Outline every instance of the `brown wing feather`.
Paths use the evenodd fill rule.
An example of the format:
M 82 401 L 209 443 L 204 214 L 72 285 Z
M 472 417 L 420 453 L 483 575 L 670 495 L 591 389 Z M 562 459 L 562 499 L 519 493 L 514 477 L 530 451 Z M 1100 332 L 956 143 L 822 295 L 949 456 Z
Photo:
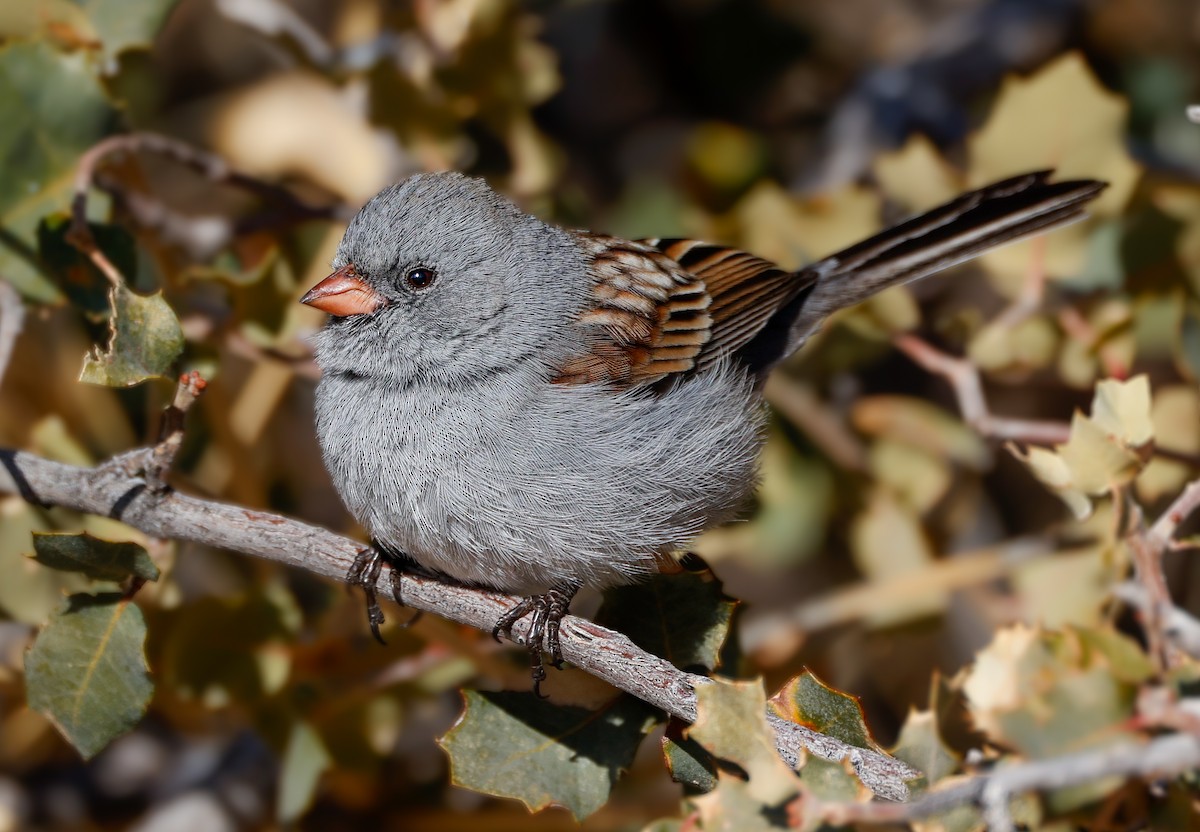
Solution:
M 763 329 L 770 318 L 796 297 L 799 292 L 812 285 L 813 279 L 799 279 L 796 273 L 786 271 L 771 262 L 740 250 L 687 239 L 650 239 L 642 242 L 661 251 L 687 271 L 703 281 L 712 300 L 709 310 L 713 319 L 712 336 L 697 356 L 696 367 L 702 367 L 721 356 L 735 353 L 750 343 Z
M 685 372 L 696 366 L 696 360 L 711 336 L 712 317 L 709 311 L 711 300 L 703 281 L 681 268 L 679 264 L 652 246 L 598 235 L 581 235 L 581 241 L 593 258 L 592 303 L 576 322 L 591 334 L 589 351 L 566 362 L 554 380 L 565 385 L 604 381 L 624 388 L 655 384 L 670 375 Z

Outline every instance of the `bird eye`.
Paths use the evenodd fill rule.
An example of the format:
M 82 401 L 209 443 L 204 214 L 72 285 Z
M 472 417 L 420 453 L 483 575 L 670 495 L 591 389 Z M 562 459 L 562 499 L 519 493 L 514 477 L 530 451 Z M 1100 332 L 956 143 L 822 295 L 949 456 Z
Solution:
M 424 289 L 431 285 L 436 278 L 436 274 L 433 270 L 422 267 L 410 269 L 405 276 L 406 283 L 411 287 L 415 289 Z

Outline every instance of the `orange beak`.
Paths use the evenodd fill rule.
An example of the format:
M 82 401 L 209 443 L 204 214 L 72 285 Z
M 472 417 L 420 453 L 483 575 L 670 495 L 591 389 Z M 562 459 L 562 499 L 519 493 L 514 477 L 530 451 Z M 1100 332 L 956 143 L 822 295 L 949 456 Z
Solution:
M 336 271 L 321 281 L 303 296 L 300 302 L 339 317 L 371 313 L 385 304 L 386 300 L 357 275 L 354 264 L 350 263 Z

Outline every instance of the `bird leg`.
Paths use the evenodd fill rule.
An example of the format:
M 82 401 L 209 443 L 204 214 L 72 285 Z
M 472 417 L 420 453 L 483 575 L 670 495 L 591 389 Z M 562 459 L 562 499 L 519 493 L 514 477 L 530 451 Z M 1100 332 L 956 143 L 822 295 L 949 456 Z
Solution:
M 401 573 L 431 576 L 429 572 L 404 553 L 388 549 L 373 540 L 371 545 L 359 550 L 346 576 L 347 585 L 361 587 L 365 595 L 368 621 L 373 637 L 382 644 L 386 643 L 381 635 L 380 626 L 386 620 L 376 596 L 377 585 L 385 562 L 389 565 L 389 587 L 393 598 L 398 606 L 404 606 L 401 593 Z M 419 619 L 422 613 L 418 609 L 413 616 L 401 626 L 408 627 Z
M 533 691 L 538 697 L 545 698 L 540 691 L 540 684 L 546 677 L 543 653 L 549 653 L 552 666 L 562 670 L 563 662 L 559 633 L 561 621 L 566 615 L 572 600 L 580 587 L 578 583 L 568 583 L 551 589 L 543 594 L 526 597 L 500 617 L 492 631 L 493 637 L 499 642 L 501 632 L 512 639 L 512 628 L 517 621 L 531 613 L 530 625 L 525 639 L 526 647 L 529 652 L 532 671 Z

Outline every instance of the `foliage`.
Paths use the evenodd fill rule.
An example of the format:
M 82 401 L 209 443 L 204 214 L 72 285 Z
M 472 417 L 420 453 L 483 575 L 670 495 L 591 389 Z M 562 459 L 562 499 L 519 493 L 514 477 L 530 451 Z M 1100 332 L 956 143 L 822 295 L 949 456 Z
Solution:
M 201 795 L 210 814 L 244 828 L 439 825 L 468 810 L 472 828 L 520 828 L 534 810 L 547 828 L 765 829 L 846 824 L 873 806 L 851 763 L 809 755 L 792 771 L 777 756 L 770 718 L 794 722 L 869 753 L 885 749 L 921 772 L 913 796 L 950 792 L 972 776 L 1193 730 L 1198 661 L 1153 623 L 1164 610 L 1130 601 L 1130 575 L 1167 575 L 1174 599 L 1195 599 L 1198 579 L 1175 551 L 1177 521 L 1151 527 L 1200 469 L 1200 188 L 1200 129 L 1182 116 L 1199 74 L 1186 23 L 1158 28 L 1120 3 L 1086 9 L 1085 52 L 1060 53 L 1066 38 L 1042 18 L 1021 42 L 1059 44 L 1004 73 L 939 48 L 926 4 L 896 3 L 890 17 L 861 13 L 864 4 L 634 4 L 630 1 L 524 5 L 503 0 L 324 3 L 28 0 L 0 10 L 0 273 L 31 310 L 0 389 L 0 444 L 87 466 L 152 440 L 178 372 L 198 369 L 212 384 L 189 418 L 172 483 L 181 490 L 276 510 L 354 534 L 322 469 L 310 422 L 314 369 L 306 339 L 322 320 L 295 300 L 325 274 L 347 213 L 385 184 L 415 170 L 454 167 L 482 176 L 547 219 L 635 236 L 682 234 L 731 242 L 792 267 L 875 232 L 881 222 L 1014 172 L 1051 167 L 1111 183 L 1088 222 L 991 253 L 946 277 L 891 291 L 839 316 L 770 382 L 774 410 L 759 492 L 746 521 L 704 534 L 695 549 L 712 566 L 609 592 L 593 618 L 681 668 L 714 676 L 697 690 L 698 719 L 689 727 L 575 669 L 550 673 L 548 703 L 530 696 L 525 655 L 429 616 L 403 631 L 389 613 L 386 648 L 369 640 L 359 598 L 312 577 L 186 542 L 149 540 L 117 521 L 0 499 L 0 818 L 71 830 L 162 816 Z M 1198 819 L 1194 776 L 1169 772 L 1155 786 L 1117 776 L 1004 798 L 1004 809 L 1032 828 L 1186 828 Z M 110 274 L 70 234 L 73 186 L 83 155 L 106 137 L 151 130 L 217 153 L 222 165 L 204 167 L 143 146 L 99 159 L 87 194 L 87 229 Z M 981 808 L 965 804 L 910 823 L 917 830 L 981 830 Z M 923 350 L 966 358 L 940 379 L 909 359 Z M 890 34 L 897 20 L 941 62 L 911 58 Z M 990 413 L 969 412 L 945 381 L 982 392 Z M 871 93 L 914 77 L 922 88 L 880 104 Z M 1167 0 L 1147 3 L 1170 20 Z

